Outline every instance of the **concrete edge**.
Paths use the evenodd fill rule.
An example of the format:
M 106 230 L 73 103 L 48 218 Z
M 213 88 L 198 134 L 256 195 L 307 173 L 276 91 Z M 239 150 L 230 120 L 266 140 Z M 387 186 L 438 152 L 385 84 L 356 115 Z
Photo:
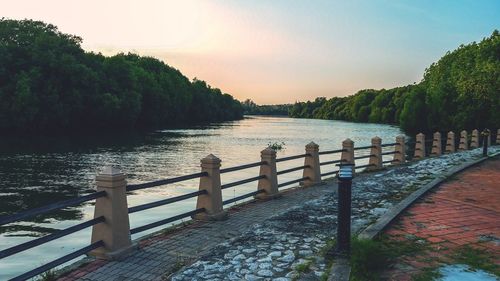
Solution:
M 373 239 L 384 229 L 398 216 L 412 204 L 421 197 L 431 190 L 450 178 L 452 176 L 468 168 L 483 162 L 489 159 L 500 155 L 500 151 L 482 158 L 468 162 L 456 167 L 451 168 L 451 169 L 417 190 L 410 195 L 386 213 L 373 224 L 364 229 L 358 236 L 359 237 L 365 239 Z M 351 267 L 348 260 L 345 258 L 337 258 L 331 268 L 329 276 L 327 280 L 330 281 L 348 281 L 350 278 Z

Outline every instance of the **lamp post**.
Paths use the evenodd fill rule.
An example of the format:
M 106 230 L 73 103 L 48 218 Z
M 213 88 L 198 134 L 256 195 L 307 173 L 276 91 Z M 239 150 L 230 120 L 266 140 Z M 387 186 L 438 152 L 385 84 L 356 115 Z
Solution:
M 338 213 L 337 236 L 337 242 L 336 253 L 342 255 L 349 255 L 350 253 L 351 220 L 351 191 L 353 175 L 353 165 L 348 165 L 344 164 L 340 166 L 338 176 Z

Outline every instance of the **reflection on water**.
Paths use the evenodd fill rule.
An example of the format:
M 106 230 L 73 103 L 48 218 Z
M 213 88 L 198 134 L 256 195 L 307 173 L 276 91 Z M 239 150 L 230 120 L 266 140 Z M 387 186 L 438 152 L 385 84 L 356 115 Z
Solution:
M 401 133 L 398 128 L 385 125 L 352 123 L 339 121 L 266 117 L 248 117 L 243 120 L 226 122 L 208 126 L 185 129 L 166 130 L 148 134 L 120 135 L 97 137 L 37 138 L 0 138 L 0 215 L 5 215 L 90 193 L 94 190 L 94 177 L 106 164 L 120 167 L 127 176 L 128 183 L 136 183 L 199 172 L 199 160 L 211 152 L 222 159 L 222 168 L 261 160 L 260 152 L 270 142 L 285 142 L 285 150 L 279 152 L 278 157 L 304 153 L 304 146 L 311 141 L 318 143 L 321 150 L 339 149 L 344 138 L 350 137 L 358 146 L 370 144 L 370 138 L 377 135 L 385 142 L 393 142 L 396 135 Z M 93 206 L 88 204 L 40 216 L 29 221 L 13 223 L 0 228 L 0 250 L 8 247 L 74 224 L 92 218 Z M 0 261 L 0 280 L 35 267 L 89 243 L 90 228 Z M 138 191 L 128 197 L 129 207 L 197 190 L 199 181 L 195 179 L 177 184 Z M 131 228 L 194 209 L 195 198 L 169 205 L 131 214 Z M 258 175 L 258 167 L 222 175 L 222 184 Z M 255 190 L 255 182 L 222 191 L 224 200 Z M 278 163 L 278 170 L 302 165 L 303 159 Z M 301 177 L 301 171 L 279 176 L 280 183 Z M 325 156 L 322 161 L 332 159 L 337 156 Z M 333 171 L 333 167 L 326 167 L 322 172 Z M 28 267 L 26 261 L 32 261 Z

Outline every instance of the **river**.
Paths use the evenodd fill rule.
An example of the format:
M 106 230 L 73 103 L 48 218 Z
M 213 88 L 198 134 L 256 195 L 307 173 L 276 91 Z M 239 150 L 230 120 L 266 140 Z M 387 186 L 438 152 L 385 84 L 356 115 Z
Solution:
M 243 120 L 218 123 L 207 126 L 184 129 L 163 130 L 148 134 L 134 135 L 129 134 L 101 137 L 43 138 L 0 138 L 0 215 L 5 215 L 90 193 L 94 190 L 94 180 L 97 173 L 106 165 L 118 166 L 126 175 L 128 183 L 138 183 L 200 172 L 200 159 L 211 153 L 222 159 L 222 168 L 253 162 L 260 161 L 260 151 L 270 143 L 284 143 L 284 149 L 278 152 L 278 157 L 304 153 L 304 146 L 312 140 L 320 145 L 320 151 L 341 148 L 341 142 L 347 138 L 353 139 L 355 146 L 369 145 L 372 136 L 380 136 L 384 142 L 393 142 L 401 132 L 398 127 L 388 125 L 353 123 L 344 121 L 246 116 Z M 0 227 L 0 250 L 78 223 L 93 218 L 93 207 L 91 203 L 55 212 L 26 221 L 14 223 Z M 65 237 L 0 260 L 0 281 L 15 276 L 89 244 L 90 240 L 90 227 Z M 175 184 L 137 191 L 128 196 L 129 207 L 198 190 L 198 179 Z M 195 198 L 136 213 L 130 215 L 131 228 L 136 227 L 194 209 Z M 258 175 L 258 167 L 221 175 L 222 184 Z M 223 190 L 223 200 L 256 190 L 256 182 Z M 304 165 L 303 159 L 278 163 L 278 170 Z M 301 178 L 301 171 L 278 176 L 280 182 Z M 336 167 L 322 167 L 322 172 L 328 172 Z M 322 162 L 340 156 L 321 157 Z M 134 239 L 149 232 L 144 232 L 133 236 Z

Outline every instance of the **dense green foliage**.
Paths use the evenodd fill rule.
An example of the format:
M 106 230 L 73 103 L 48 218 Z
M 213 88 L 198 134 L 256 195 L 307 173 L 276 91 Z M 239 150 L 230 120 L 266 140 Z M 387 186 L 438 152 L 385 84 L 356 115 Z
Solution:
M 242 104 L 244 110 L 244 114 L 253 115 L 274 115 L 287 116 L 289 113 L 289 109 L 293 106 L 290 104 L 264 105 L 258 105 L 251 100 L 247 98 Z
M 195 79 L 191 82 L 177 70 L 152 57 L 143 57 L 133 54 L 120 54 L 110 57 L 84 51 L 80 46 L 81 38 L 71 35 L 61 33 L 55 26 L 38 21 L 26 20 L 21 21 L 0 19 L 0 130 L 4 133 L 51 133 L 78 132 L 92 130 L 139 129 L 149 129 L 214 121 L 238 119 L 242 117 L 242 105 L 230 95 L 221 93 L 220 89 L 212 88 L 203 81 Z
M 456 50 L 448 53 L 426 70 L 423 79 L 420 83 L 391 89 L 373 90 L 362 90 L 355 94 L 347 97 L 319 98 L 313 101 L 295 103 L 290 110 L 290 117 L 332 119 L 336 119 L 359 122 L 367 122 L 397 124 L 408 133 L 456 130 L 479 128 L 498 128 L 500 124 L 500 34 L 497 30 L 489 37 L 484 39 L 479 43 L 474 42 L 470 44 L 461 46 Z

